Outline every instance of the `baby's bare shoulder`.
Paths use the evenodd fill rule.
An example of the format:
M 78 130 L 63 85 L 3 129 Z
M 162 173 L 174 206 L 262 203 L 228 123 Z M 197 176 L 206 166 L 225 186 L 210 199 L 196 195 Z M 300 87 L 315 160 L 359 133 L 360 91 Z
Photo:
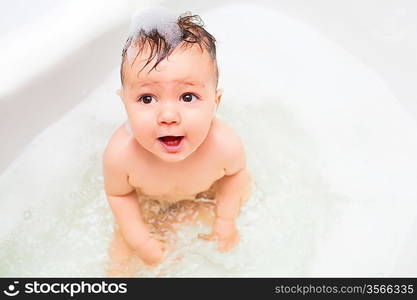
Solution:
M 126 130 L 124 125 L 120 125 L 114 132 L 111 136 L 107 144 L 105 151 L 105 158 L 110 156 L 112 158 L 123 157 L 123 154 L 127 154 L 126 153 L 128 149 L 128 141 L 129 135 L 127 131 Z
M 103 156 L 103 167 L 105 183 L 105 188 L 108 193 L 113 195 L 118 194 L 124 194 L 130 192 L 133 188 L 128 184 L 127 163 L 128 141 L 129 135 L 122 124 L 111 136 L 105 149 Z
M 243 143 L 239 135 L 236 130 L 226 123 L 220 119 L 216 119 L 215 129 L 213 133 L 216 148 L 222 155 L 224 167 L 227 175 L 231 175 L 236 173 L 245 167 L 246 161 L 245 153 Z

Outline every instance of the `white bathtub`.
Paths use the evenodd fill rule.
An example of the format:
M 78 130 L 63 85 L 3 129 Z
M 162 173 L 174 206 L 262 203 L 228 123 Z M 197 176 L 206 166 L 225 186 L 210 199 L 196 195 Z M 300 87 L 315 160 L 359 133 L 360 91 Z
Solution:
M 349 2 L 315 1 L 261 1 L 255 6 L 241 1 L 183 2 L 172 8 L 180 12 L 188 10 L 201 15 L 208 29 L 217 38 L 221 85 L 226 91 L 219 115 L 238 130 L 247 145 L 248 164 L 255 177 L 257 187 L 252 202 L 244 211 L 240 223 L 243 243 L 229 255 L 216 254 L 209 246 L 193 242 L 186 230 L 177 253 L 187 253 L 187 258 L 175 267 L 170 260 L 158 269 L 141 275 L 160 276 L 417 276 L 417 188 L 417 111 L 415 86 L 410 84 L 417 74 L 417 52 L 415 3 L 399 2 L 394 7 L 388 2 L 362 1 L 360 7 Z M 0 276 L 102 276 L 112 221 L 101 186 L 101 152 L 112 130 L 126 118 L 115 92 L 118 87 L 117 69 L 131 11 L 136 7 L 134 1 L 110 2 L 103 6 L 91 1 L 79 14 L 79 0 L 57 5 L 44 1 L 47 14 L 17 28 L 10 17 L 8 35 L 0 36 L 0 41 L 8 46 L 2 56 L 4 85 L 0 89 L 0 132 L 5 145 L 0 150 L 0 261 Z M 32 29 L 30 41 L 36 43 L 32 49 L 26 49 L 27 41 L 15 37 Z M 40 37 L 55 23 L 55 39 Z M 187 252 L 181 252 L 190 242 L 195 246 Z M 60 32 L 67 32 L 57 43 Z

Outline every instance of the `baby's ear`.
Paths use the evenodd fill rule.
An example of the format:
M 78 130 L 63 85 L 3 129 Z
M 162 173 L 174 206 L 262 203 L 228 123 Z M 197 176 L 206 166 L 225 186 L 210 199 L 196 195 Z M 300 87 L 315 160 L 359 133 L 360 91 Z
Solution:
M 216 97 L 215 101 L 216 99 L 216 104 L 219 105 L 219 103 L 220 103 L 223 92 L 223 89 L 221 88 L 219 89 L 216 90 L 216 95 L 215 99 Z

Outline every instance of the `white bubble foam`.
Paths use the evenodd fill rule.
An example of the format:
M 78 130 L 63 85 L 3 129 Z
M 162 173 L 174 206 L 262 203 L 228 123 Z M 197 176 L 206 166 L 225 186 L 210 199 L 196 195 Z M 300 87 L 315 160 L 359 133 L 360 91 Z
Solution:
M 142 29 L 147 34 L 149 34 L 155 30 L 165 39 L 165 41 L 171 48 L 175 48 L 182 40 L 182 32 L 177 22 L 178 17 L 176 13 L 164 7 L 152 7 L 137 12 L 132 15 L 129 32 L 129 35 L 132 39 L 131 45 L 128 49 L 127 54 L 130 62 L 137 52 L 137 50 L 135 43 Z

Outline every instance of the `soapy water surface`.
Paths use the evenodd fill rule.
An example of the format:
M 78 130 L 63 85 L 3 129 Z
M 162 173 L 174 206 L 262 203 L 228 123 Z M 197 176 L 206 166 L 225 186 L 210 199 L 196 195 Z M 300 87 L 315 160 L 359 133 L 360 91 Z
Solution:
M 350 189 L 347 193 L 328 179 L 340 176 L 336 171 L 331 172 L 322 165 L 324 147 L 313 134 L 327 119 L 323 114 L 308 128 L 304 119 L 304 107 L 310 107 L 313 97 L 307 88 L 312 84 L 299 76 L 297 93 L 291 95 L 285 88 L 293 80 L 288 73 L 278 70 L 289 59 L 294 59 L 294 70 L 309 62 L 300 60 L 300 65 L 295 64 L 298 54 L 291 50 L 286 54 L 295 56 L 263 64 L 255 61 L 244 66 L 238 62 L 254 54 L 251 47 L 236 54 L 234 47 L 243 40 L 230 40 L 221 23 L 211 28 L 219 41 L 219 63 L 223 68 L 223 86 L 225 93 L 217 116 L 236 129 L 244 142 L 247 158 L 248 169 L 254 180 L 253 194 L 243 209 L 237 223 L 241 238 L 240 244 L 229 253 L 216 252 L 216 243 L 209 243 L 197 239 L 197 233 L 209 233 L 210 229 L 205 225 L 184 226 L 179 230 L 175 245 L 167 254 L 166 260 L 154 269 L 143 268 L 135 275 L 152 277 L 251 276 L 310 276 L 322 240 L 328 238 L 330 228 L 335 225 L 344 213 L 341 207 L 360 199 L 363 191 Z M 36 137 L 25 150 L 0 177 L 1 215 L 4 225 L 0 237 L 0 276 L 103 276 L 108 257 L 107 252 L 112 235 L 114 221 L 104 193 L 101 162 L 103 150 L 110 135 L 126 119 L 120 100 L 113 94 L 119 83 L 117 68 L 106 81 L 89 95 L 86 100 Z M 353 127 L 364 136 L 368 134 L 369 124 L 355 123 L 348 113 L 355 113 L 357 108 L 352 105 L 340 110 L 329 110 L 329 114 L 348 128 Z M 247 11 L 231 6 L 208 13 L 202 18 L 208 23 L 241 12 L 243 17 Z M 260 48 L 260 43 L 253 45 L 261 57 L 267 57 L 282 44 L 294 42 L 291 36 L 282 31 L 275 42 L 275 48 Z M 260 19 L 270 22 L 276 21 L 266 11 L 252 8 L 248 10 Z M 316 103 L 316 109 L 325 108 L 336 100 L 329 93 Z M 374 107 L 364 107 L 367 118 L 378 121 Z M 298 42 L 315 35 L 306 30 L 298 32 Z M 291 97 L 304 104 L 297 108 L 288 104 Z M 322 59 L 323 69 L 335 64 Z M 332 78 L 336 75 L 322 72 L 319 77 Z M 347 135 L 339 141 L 356 142 Z M 307 51 L 296 44 L 292 50 Z M 342 57 L 336 62 L 342 66 L 346 57 Z M 388 187 L 380 186 L 381 192 L 388 191 Z M 338 131 L 338 136 L 348 133 Z M 333 142 L 328 140 L 329 149 Z M 252 84 L 244 84 L 246 79 Z

